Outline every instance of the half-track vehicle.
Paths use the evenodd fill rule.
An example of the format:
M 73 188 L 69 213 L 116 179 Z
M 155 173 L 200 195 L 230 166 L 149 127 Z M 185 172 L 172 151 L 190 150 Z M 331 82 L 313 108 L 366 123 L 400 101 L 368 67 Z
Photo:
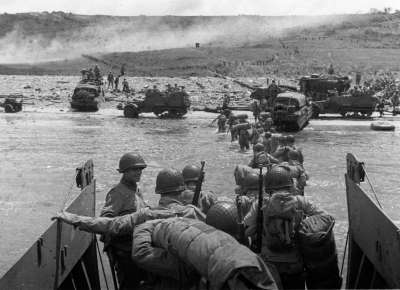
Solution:
M 162 92 L 158 90 L 151 89 L 145 92 L 145 98 L 142 100 L 137 100 L 131 101 L 126 104 L 124 108 L 124 116 L 128 118 L 137 118 L 140 113 L 148 113 L 152 112 L 159 117 L 166 116 L 174 118 L 179 118 L 184 116 L 187 112 L 190 107 L 191 102 L 189 96 L 186 92 L 182 90 L 178 91 L 166 91 Z
M 306 76 L 301 78 L 299 83 L 301 92 L 307 96 L 312 101 L 313 109 L 313 118 L 317 118 L 319 114 L 330 113 L 338 113 L 344 116 L 351 114 L 366 116 L 370 116 L 375 109 L 378 99 L 374 97 L 372 92 L 353 92 L 349 91 L 351 84 L 351 80 L 348 76 L 328 75 L 321 75 L 313 74 L 310 76 Z
M 70 104 L 72 109 L 79 111 L 83 111 L 87 112 L 94 111 L 98 111 L 100 105 L 104 100 L 104 92 L 100 82 L 96 82 L 92 81 L 88 82 L 82 81 L 75 87 Z
M 312 106 L 308 101 L 305 95 L 297 92 L 288 91 L 283 93 L 278 94 L 275 99 L 273 105 L 272 118 L 275 125 L 279 131 L 298 131 L 303 129 L 308 123 L 312 116 Z

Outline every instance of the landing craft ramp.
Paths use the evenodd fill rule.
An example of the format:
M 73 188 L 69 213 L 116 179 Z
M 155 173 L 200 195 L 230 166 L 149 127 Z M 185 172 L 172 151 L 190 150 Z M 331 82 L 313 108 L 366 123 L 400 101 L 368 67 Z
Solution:
M 349 245 L 348 268 L 346 288 L 351 289 L 371 289 L 400 288 L 400 230 L 393 222 L 383 211 L 377 203 L 375 203 L 359 184 L 363 182 L 366 175 L 363 162 L 359 162 L 352 154 L 348 154 L 347 159 L 346 188 L 348 208 L 349 226 Z
M 33 289 L 31 290 L 62 289 L 100 289 L 96 251 L 96 238 L 94 234 L 90 234 L 76 229 L 72 226 L 55 220 L 49 227 L 27 251 L 8 271 L 0 280 L 0 289 L 4 290 Z M 76 181 L 81 190 L 80 194 L 73 200 L 66 210 L 70 212 L 82 215 L 91 216 L 95 216 L 95 181 L 93 178 L 93 164 L 90 159 L 81 167 L 77 169 Z

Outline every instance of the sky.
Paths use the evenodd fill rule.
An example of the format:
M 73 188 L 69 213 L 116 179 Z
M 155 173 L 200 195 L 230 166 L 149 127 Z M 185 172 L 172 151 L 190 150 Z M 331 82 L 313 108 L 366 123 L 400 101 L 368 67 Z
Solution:
M 303 0 L 216 0 L 94 0 L 90 1 L 76 0 L 0 0 L 0 13 L 11 13 L 53 11 L 61 11 L 82 14 L 97 14 L 126 16 L 143 15 L 235 15 L 243 14 L 254 15 L 318 15 L 352 13 L 363 13 L 367 12 L 372 8 L 376 8 L 382 11 L 384 7 L 389 7 L 400 10 L 400 0 Z

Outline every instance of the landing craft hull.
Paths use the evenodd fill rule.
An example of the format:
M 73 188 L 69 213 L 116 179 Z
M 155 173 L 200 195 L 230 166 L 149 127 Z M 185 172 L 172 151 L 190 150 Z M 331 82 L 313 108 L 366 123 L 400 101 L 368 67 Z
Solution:
M 94 234 L 90 234 L 76 229 L 72 226 L 55 220 L 49 227 L 28 250 L 8 271 L 4 276 L 0 278 L 0 289 L 5 290 L 25 289 L 29 290 L 66 289 L 100 289 L 96 251 L 96 238 Z M 66 210 L 70 212 L 82 215 L 91 216 L 95 216 L 95 182 L 93 178 L 93 163 L 89 160 L 79 172 L 77 176 L 81 182 L 81 193 L 74 200 Z
M 360 182 L 364 182 L 364 173 L 362 163 L 358 162 L 353 155 L 347 154 L 347 174 L 345 175 L 349 223 L 349 245 L 348 270 L 346 288 L 351 289 L 369 289 L 400 288 L 400 230 L 386 214 L 378 206 L 360 186 Z

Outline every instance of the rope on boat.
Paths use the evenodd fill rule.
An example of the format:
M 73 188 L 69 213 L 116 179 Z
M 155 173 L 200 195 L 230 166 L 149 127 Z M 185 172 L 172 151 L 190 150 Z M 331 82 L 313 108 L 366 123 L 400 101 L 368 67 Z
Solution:
M 349 238 L 349 231 L 347 231 L 346 239 L 345 244 L 344 252 L 342 260 L 341 268 L 340 273 L 341 278 L 342 276 L 344 265 L 345 259 L 347 251 L 348 242 Z
M 103 274 L 104 279 L 106 286 L 107 290 L 109 290 L 108 282 L 107 279 L 104 266 L 103 263 L 102 255 L 101 254 L 98 243 L 97 237 L 95 235 L 95 242 L 100 261 Z
M 364 164 L 361 164 L 362 167 L 365 173 L 365 176 L 370 186 L 376 200 L 380 208 L 382 209 L 382 207 L 381 203 L 380 203 L 375 190 L 371 182 L 367 173 L 367 171 Z

